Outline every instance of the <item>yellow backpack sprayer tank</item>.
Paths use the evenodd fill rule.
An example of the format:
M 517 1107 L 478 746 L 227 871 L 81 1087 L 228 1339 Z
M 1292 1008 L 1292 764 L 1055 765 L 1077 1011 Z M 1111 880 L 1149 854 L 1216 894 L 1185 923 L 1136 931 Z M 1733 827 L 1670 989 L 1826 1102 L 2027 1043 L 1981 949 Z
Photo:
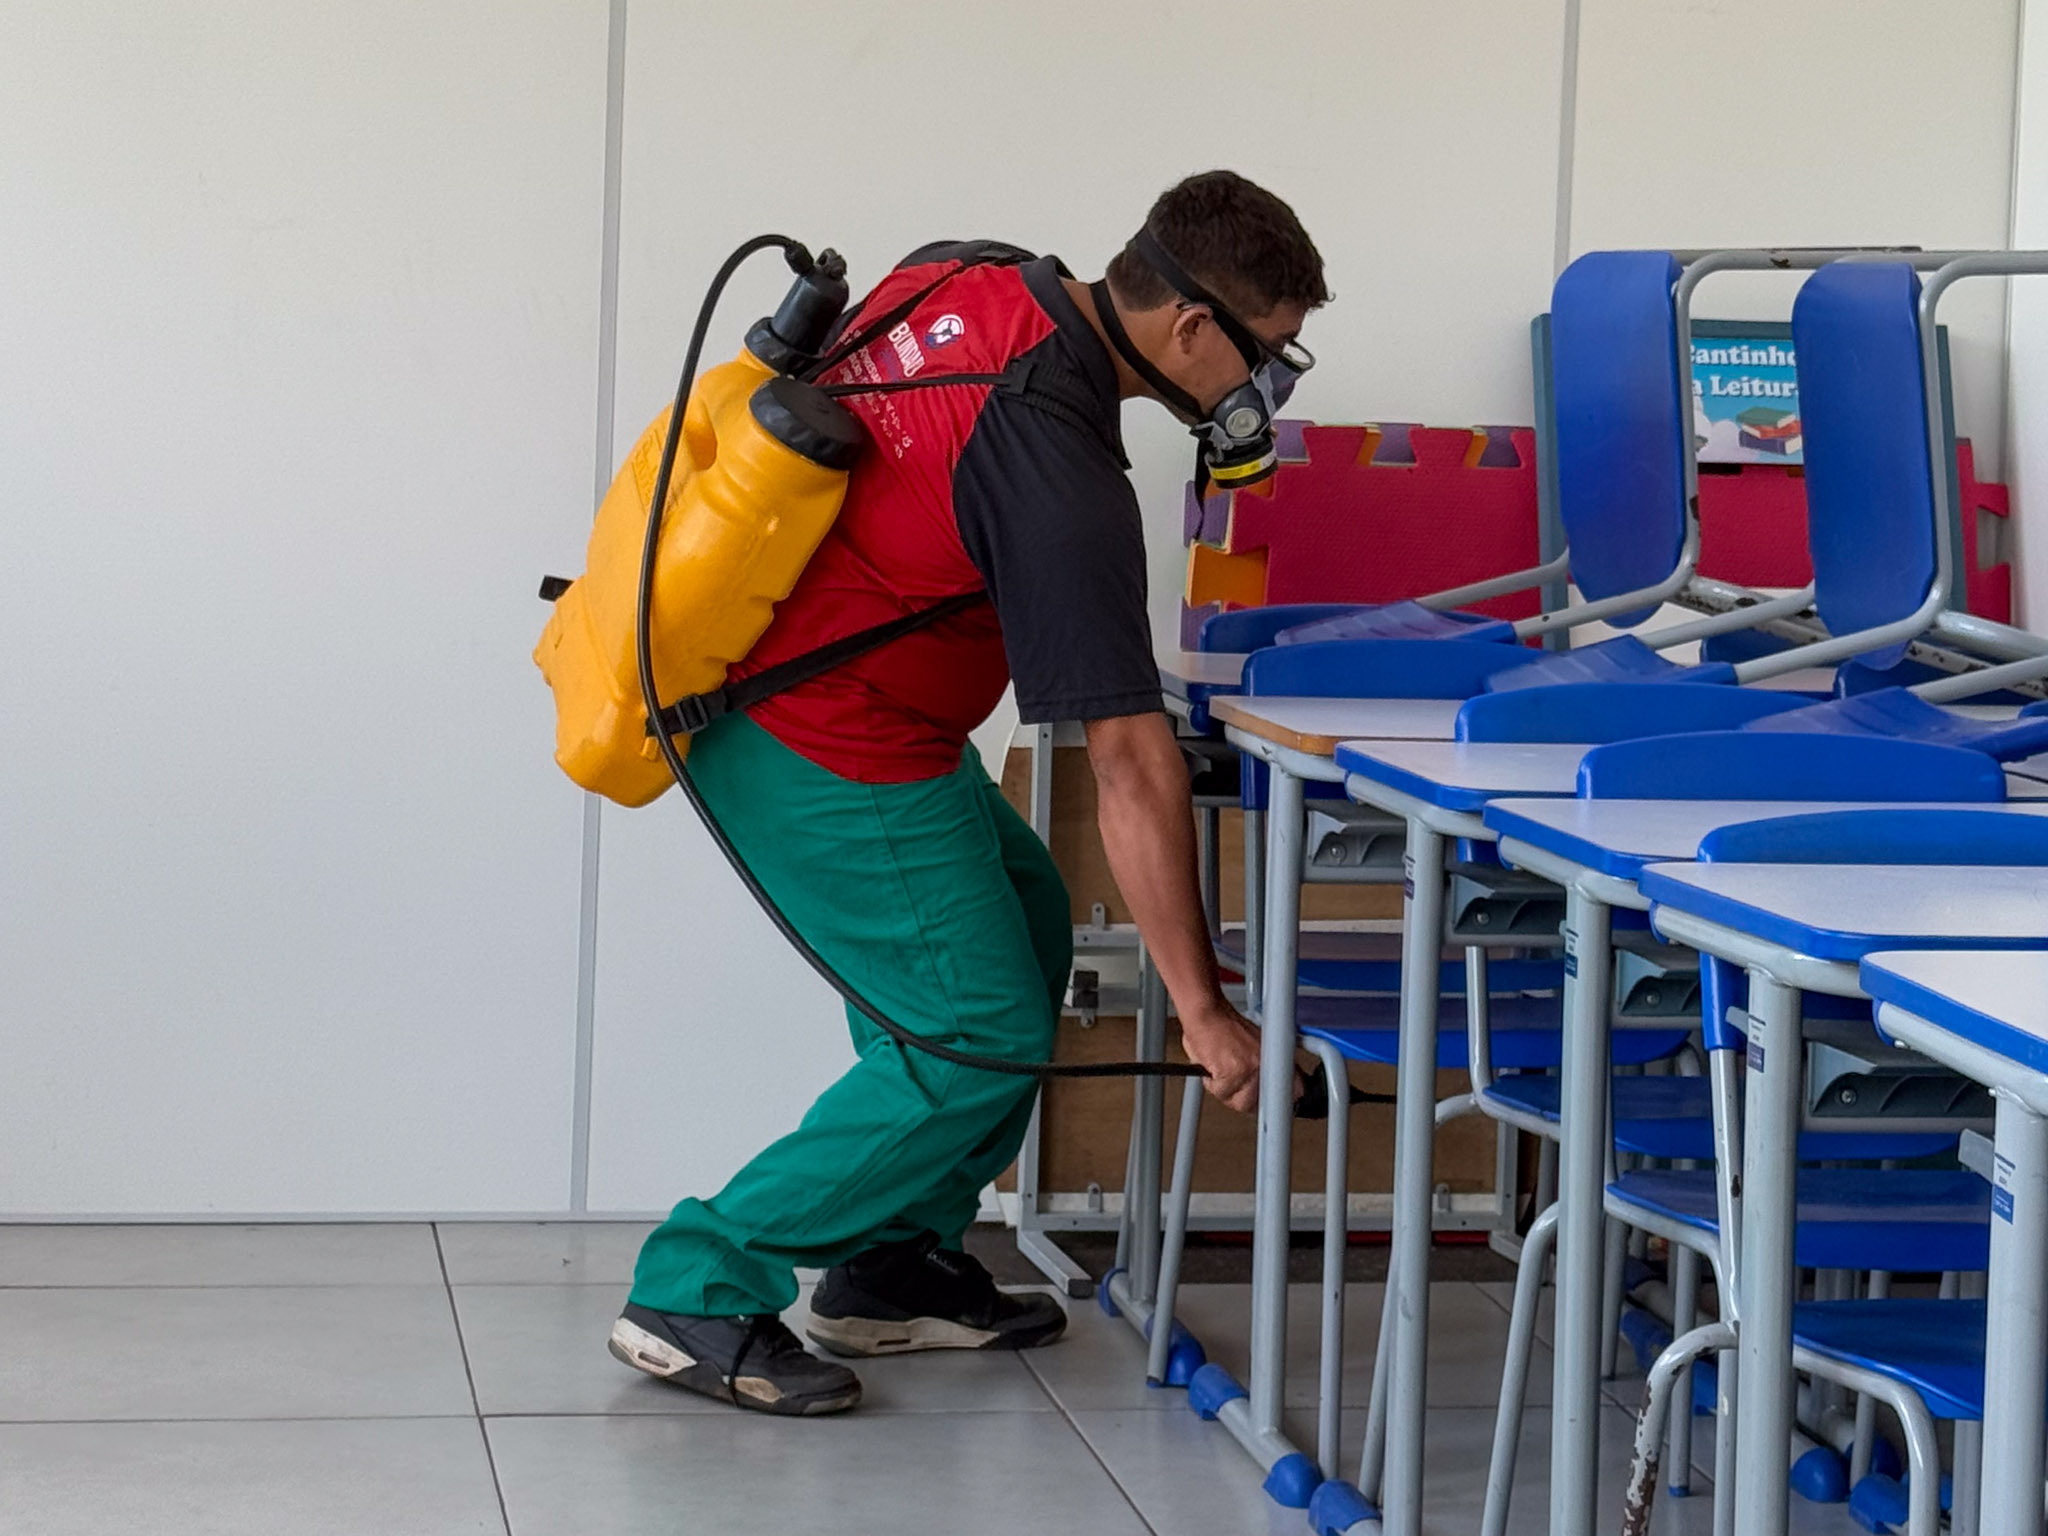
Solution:
M 816 388 L 777 370 L 775 363 L 813 355 L 846 302 L 843 264 L 829 251 L 798 283 L 776 318 L 762 322 L 738 357 L 706 374 L 687 395 L 654 557 L 649 605 L 663 617 L 650 636 L 652 673 L 662 698 L 708 693 L 757 642 L 841 510 L 849 472 L 866 438 L 853 415 Z M 584 576 L 562 589 L 533 657 L 556 694 L 556 760 L 574 782 L 625 806 L 643 806 L 675 782 L 658 740 L 649 730 L 635 637 L 643 551 L 675 413 L 658 416 L 628 455 L 597 512 Z

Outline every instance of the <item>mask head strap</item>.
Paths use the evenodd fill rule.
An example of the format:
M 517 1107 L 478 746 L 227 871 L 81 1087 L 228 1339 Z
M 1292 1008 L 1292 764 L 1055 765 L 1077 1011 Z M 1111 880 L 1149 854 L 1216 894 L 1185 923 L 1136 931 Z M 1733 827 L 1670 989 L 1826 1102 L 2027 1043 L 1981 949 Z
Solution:
M 1268 359 L 1269 351 L 1232 311 L 1202 285 L 1193 279 L 1152 233 L 1148 225 L 1133 237 L 1132 247 L 1185 301 L 1205 305 L 1250 369 L 1255 371 Z
M 1090 286 L 1089 291 L 1098 317 L 1113 347 L 1128 365 L 1170 406 L 1191 422 L 1199 422 L 1206 415 L 1197 400 L 1157 368 L 1132 341 L 1118 314 L 1106 280 L 1099 280 Z

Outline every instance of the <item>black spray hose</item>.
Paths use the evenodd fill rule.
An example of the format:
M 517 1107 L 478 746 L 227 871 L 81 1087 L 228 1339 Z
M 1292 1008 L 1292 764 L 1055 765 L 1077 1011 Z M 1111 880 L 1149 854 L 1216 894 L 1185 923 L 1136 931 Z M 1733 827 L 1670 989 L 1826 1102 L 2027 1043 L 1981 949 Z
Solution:
M 1027 1063 L 959 1051 L 920 1036 L 895 1022 L 858 991 L 805 939 L 761 884 L 703 798 L 671 736 L 657 726 L 654 734 L 666 763 L 725 858 L 782 936 L 847 1003 L 901 1044 L 953 1064 L 1000 1074 L 1037 1078 L 1162 1077 L 1202 1077 L 1208 1074 L 1197 1065 L 1167 1062 Z M 687 405 L 714 310 L 731 276 L 745 260 L 762 249 L 780 248 L 798 273 L 809 270 L 811 255 L 800 243 L 780 235 L 762 235 L 746 241 L 724 261 L 707 292 L 692 332 L 652 492 L 639 578 L 636 632 L 638 668 L 644 706 L 651 722 L 660 720 L 664 708 L 657 691 L 651 651 L 651 608 L 659 537 Z

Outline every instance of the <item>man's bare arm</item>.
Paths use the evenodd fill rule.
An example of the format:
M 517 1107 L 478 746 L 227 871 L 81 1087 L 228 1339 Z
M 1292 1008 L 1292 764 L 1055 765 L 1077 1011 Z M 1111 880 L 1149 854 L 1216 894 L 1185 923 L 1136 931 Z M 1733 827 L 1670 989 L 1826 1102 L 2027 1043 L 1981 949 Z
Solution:
M 1098 788 L 1099 826 L 1111 869 L 1177 1010 L 1188 1055 L 1209 1071 L 1208 1090 L 1234 1110 L 1249 1111 L 1257 1102 L 1260 1046 L 1257 1032 L 1224 997 L 1200 899 L 1192 805 L 1187 768 L 1166 715 L 1151 713 L 1090 721 L 1085 730 Z

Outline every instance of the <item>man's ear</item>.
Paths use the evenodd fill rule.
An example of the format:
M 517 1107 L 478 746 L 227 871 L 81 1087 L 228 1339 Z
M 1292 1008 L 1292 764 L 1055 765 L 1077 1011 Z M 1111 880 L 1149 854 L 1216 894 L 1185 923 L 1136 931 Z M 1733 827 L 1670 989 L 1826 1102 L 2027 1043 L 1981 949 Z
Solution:
M 1184 354 L 1191 353 L 1199 342 L 1201 327 L 1215 323 L 1207 307 L 1202 305 L 1188 305 L 1177 309 L 1170 331 L 1176 347 Z

